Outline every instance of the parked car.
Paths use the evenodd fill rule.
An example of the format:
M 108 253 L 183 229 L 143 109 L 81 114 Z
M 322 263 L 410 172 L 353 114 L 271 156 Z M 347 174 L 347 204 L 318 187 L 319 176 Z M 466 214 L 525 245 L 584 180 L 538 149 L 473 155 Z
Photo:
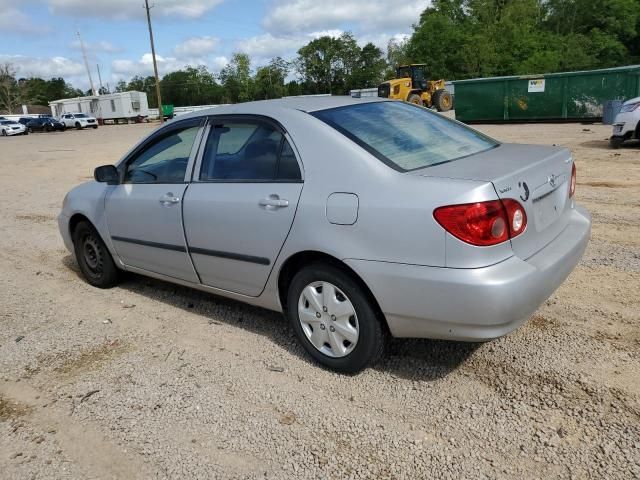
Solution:
M 88 283 L 101 288 L 116 286 L 122 269 L 184 285 L 284 313 L 307 352 L 320 363 L 337 371 L 357 372 L 382 356 L 388 335 L 478 341 L 501 337 L 521 325 L 559 286 L 579 262 L 588 242 L 591 224 L 589 212 L 575 204 L 576 169 L 570 151 L 559 147 L 504 144 L 420 106 L 378 98 L 302 97 L 218 107 L 182 116 L 151 133 L 115 164 L 97 167 L 94 180 L 68 192 L 58 219 L 65 246 L 73 253 Z
M 83 113 L 67 113 L 62 115 L 61 114 L 59 121 L 64 124 L 66 128 L 74 128 L 79 129 L 92 127 L 91 128 L 97 129 L 98 125 L 97 120 L 93 117 Z
M 28 133 L 32 133 L 36 131 L 46 132 L 55 131 L 64 131 L 66 128 L 64 124 L 50 117 L 42 117 L 40 118 L 24 118 L 20 119 L 20 123 L 23 123 L 27 129 Z
M 636 139 L 640 140 L 640 96 L 625 102 L 616 117 L 613 126 L 613 133 L 610 139 L 610 146 L 615 149 L 620 148 L 624 141 L 631 139 Z
M 0 121 L 0 135 L 4 136 L 17 135 L 27 135 L 28 133 L 25 126 L 17 122 L 10 120 L 5 119 Z

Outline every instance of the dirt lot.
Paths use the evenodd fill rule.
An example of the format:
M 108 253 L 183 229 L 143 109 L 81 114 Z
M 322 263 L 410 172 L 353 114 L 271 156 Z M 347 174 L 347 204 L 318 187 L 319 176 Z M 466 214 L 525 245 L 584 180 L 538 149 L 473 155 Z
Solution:
M 308 360 L 280 315 L 142 277 L 131 277 L 120 287 L 105 292 L 86 285 L 60 239 L 55 219 L 66 191 L 91 177 L 94 166 L 113 162 L 152 127 L 148 125 L 110 126 L 94 131 L 74 131 L 0 139 L 0 440 L 0 478 L 41 478 L 337 478 L 640 478 L 640 144 L 614 151 L 607 149 L 608 126 L 550 125 L 480 126 L 481 130 L 505 141 L 563 145 L 572 148 L 578 165 L 578 200 L 594 214 L 592 241 L 579 267 L 525 326 L 506 338 L 480 345 L 422 340 L 395 341 L 384 363 L 352 378 L 322 370 Z

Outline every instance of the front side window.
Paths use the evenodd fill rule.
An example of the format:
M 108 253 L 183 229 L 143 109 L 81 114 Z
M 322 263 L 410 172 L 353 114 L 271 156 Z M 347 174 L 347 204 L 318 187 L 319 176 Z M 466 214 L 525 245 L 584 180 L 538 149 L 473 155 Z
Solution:
M 425 108 L 402 102 L 375 102 L 373 103 L 357 104 L 311 113 L 316 117 L 334 128 L 367 150 L 382 161 L 398 171 L 410 171 L 451 161 L 479 153 L 498 146 L 498 142 L 461 124 L 429 111 Z
M 214 122 L 211 127 L 204 151 L 201 170 L 199 180 L 204 181 L 270 181 L 276 180 L 287 181 L 300 181 L 300 171 L 293 152 L 281 132 L 267 123 L 246 121 Z
M 172 131 L 152 142 L 127 165 L 125 176 L 125 183 L 183 183 L 192 147 L 199 128 L 198 125 Z

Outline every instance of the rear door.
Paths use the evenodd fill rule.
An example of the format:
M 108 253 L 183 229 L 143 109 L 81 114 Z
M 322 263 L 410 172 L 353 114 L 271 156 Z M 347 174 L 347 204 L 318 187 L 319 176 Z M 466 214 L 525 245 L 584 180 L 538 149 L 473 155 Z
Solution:
M 201 119 L 192 119 L 165 127 L 134 152 L 120 167 L 122 171 L 122 182 L 109 192 L 105 200 L 105 208 L 110 236 L 117 254 L 126 265 L 196 283 L 198 279 L 187 251 L 182 222 L 182 202 L 201 133 Z
M 184 197 L 184 226 L 190 253 L 202 284 L 250 296 L 257 296 L 262 292 L 272 268 L 292 225 L 303 184 L 300 166 L 290 142 L 281 127 L 269 120 L 247 116 L 211 117 L 202 157 L 197 163 L 193 181 Z

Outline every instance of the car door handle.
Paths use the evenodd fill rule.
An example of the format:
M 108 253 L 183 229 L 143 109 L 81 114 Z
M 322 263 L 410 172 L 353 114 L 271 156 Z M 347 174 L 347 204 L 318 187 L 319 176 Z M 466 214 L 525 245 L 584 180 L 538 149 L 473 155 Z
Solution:
M 173 195 L 174 194 L 170 192 L 162 196 L 159 200 L 160 204 L 164 206 L 169 206 L 174 205 L 180 202 L 180 198 Z
M 278 195 L 271 195 L 267 198 L 259 200 L 259 205 L 266 208 L 272 208 L 272 209 L 288 207 L 289 205 L 289 201 L 285 199 L 280 199 Z

